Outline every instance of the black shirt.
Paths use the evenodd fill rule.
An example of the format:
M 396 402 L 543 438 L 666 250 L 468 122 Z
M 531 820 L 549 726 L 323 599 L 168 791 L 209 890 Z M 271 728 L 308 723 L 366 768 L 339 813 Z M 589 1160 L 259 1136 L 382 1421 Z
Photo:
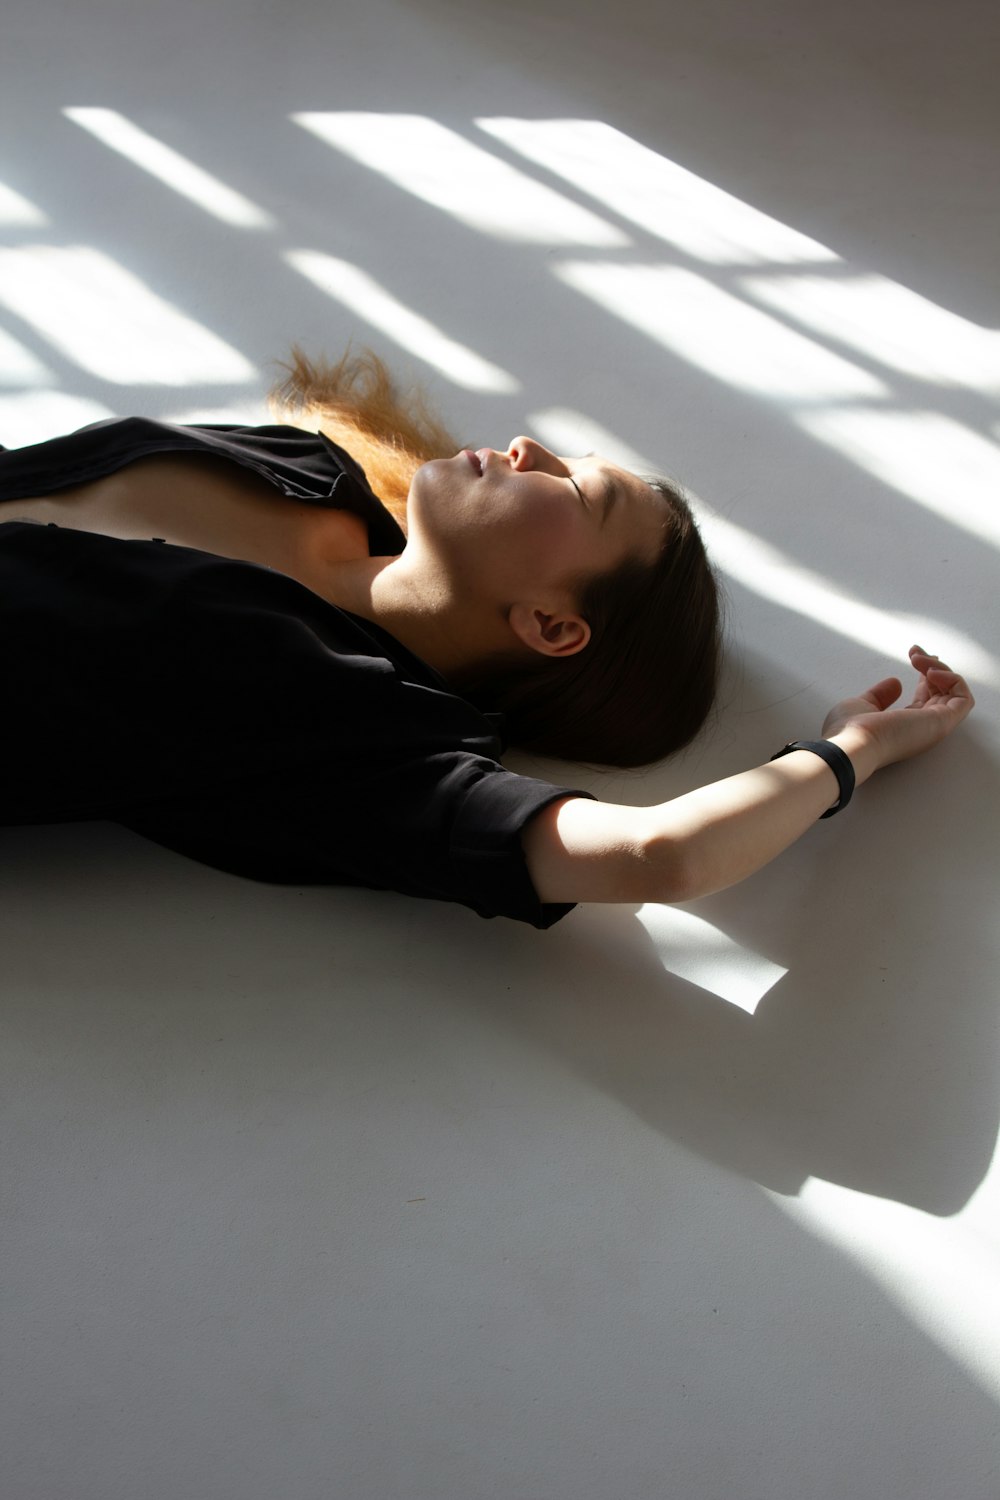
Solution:
M 484 916 L 507 915 L 545 928 L 572 908 L 538 902 L 523 858 L 519 834 L 528 820 L 549 803 L 574 792 L 504 770 L 501 725 L 454 694 L 441 676 L 378 626 L 331 605 L 295 580 L 270 569 L 152 540 L 133 541 L 15 520 L 0 524 L 0 690 L 7 726 L 0 755 L 0 821 L 7 824 L 110 819 L 207 864 L 253 878 L 278 882 L 356 884 L 461 902 Z M 404 537 L 350 456 L 323 437 L 290 428 L 187 427 L 131 419 L 104 423 L 51 442 L 0 454 L 0 504 L 99 477 L 152 452 L 191 451 L 218 454 L 253 469 L 298 501 L 349 508 L 367 521 L 372 555 L 399 553 Z

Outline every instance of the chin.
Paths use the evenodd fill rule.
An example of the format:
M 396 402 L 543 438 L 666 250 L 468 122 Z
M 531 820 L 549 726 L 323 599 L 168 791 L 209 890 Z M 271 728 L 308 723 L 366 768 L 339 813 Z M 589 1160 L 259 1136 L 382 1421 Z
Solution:
M 474 498 L 473 491 L 477 479 L 464 453 L 453 458 L 428 460 L 417 469 L 411 482 L 408 500 L 408 515 L 421 516 L 444 518 L 457 512 Z

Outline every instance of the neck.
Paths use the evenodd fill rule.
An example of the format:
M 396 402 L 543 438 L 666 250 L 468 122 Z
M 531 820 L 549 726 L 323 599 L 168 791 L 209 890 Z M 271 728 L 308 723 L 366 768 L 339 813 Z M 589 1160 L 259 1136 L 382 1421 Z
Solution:
M 486 629 L 481 621 L 470 620 L 468 613 L 441 578 L 419 574 L 408 562 L 405 553 L 397 557 L 363 558 L 332 564 L 322 593 L 330 602 L 384 628 L 415 654 L 448 679 L 459 677 L 505 645 L 506 630 L 497 630 L 495 624 Z

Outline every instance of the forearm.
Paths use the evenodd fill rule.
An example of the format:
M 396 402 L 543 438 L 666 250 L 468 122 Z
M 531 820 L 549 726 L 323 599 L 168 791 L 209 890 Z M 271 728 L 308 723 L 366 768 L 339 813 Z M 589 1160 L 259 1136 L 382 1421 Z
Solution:
M 771 762 L 651 808 L 630 808 L 572 798 L 548 807 L 527 825 L 522 838 L 529 871 L 540 899 L 546 902 L 687 901 L 739 882 L 773 859 L 813 825 L 840 797 L 837 777 L 817 753 L 797 750 Z M 898 678 L 885 678 L 860 696 L 836 703 L 824 720 L 823 737 L 841 748 L 851 761 L 858 785 L 882 766 L 923 753 L 950 735 L 975 704 L 965 680 L 919 646 L 912 646 L 908 656 L 919 677 L 913 700 L 905 709 L 887 712 L 902 692 Z
M 650 868 L 676 869 L 681 893 L 665 899 L 686 900 L 710 894 L 739 882 L 763 867 L 808 831 L 839 798 L 838 781 L 829 766 L 812 751 L 794 751 L 779 759 L 694 791 L 650 811 L 654 819 L 650 832 Z M 831 738 L 850 757 L 858 785 L 876 770 L 874 757 L 863 736 L 846 731 Z
M 573 799 L 558 805 L 525 831 L 525 850 L 534 885 L 542 901 L 673 902 L 695 899 L 739 882 L 769 862 L 811 827 L 839 797 L 838 783 L 832 771 L 816 754 L 802 750 L 650 808 L 632 808 Z M 830 738 L 850 756 L 859 785 L 876 769 L 875 757 L 863 734 L 848 729 Z

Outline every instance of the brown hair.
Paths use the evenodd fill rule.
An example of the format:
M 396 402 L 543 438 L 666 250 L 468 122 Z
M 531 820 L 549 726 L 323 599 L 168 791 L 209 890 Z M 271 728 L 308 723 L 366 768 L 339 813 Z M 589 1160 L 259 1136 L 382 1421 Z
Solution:
M 614 570 L 579 581 L 579 611 L 591 626 L 591 641 L 577 655 L 559 659 L 542 656 L 512 669 L 500 667 L 477 680 L 460 684 L 463 694 L 483 708 L 504 712 L 514 741 L 524 748 L 551 755 L 621 767 L 635 767 L 659 760 L 689 743 L 707 718 L 717 690 L 721 651 L 721 612 L 719 591 L 688 501 L 678 487 L 665 478 L 642 476 L 667 501 L 665 527 L 659 555 L 653 564 L 631 558 Z
M 460 447 L 432 413 L 418 387 L 401 392 L 384 363 L 369 349 L 356 354 L 349 349 L 336 365 L 309 358 L 296 346 L 282 366 L 286 378 L 269 393 L 276 415 L 319 430 L 350 453 L 364 470 L 370 485 L 405 531 L 408 490 L 416 469 L 429 459 L 454 456 Z
M 573 657 L 493 660 L 454 686 L 482 710 L 503 712 L 512 741 L 523 748 L 561 757 L 630 768 L 656 761 L 688 744 L 706 719 L 715 696 L 720 663 L 721 617 L 719 590 L 687 498 L 670 479 L 643 476 L 666 501 L 663 543 L 654 564 L 631 558 L 615 570 L 578 581 L 579 610 L 592 628 L 588 646 Z M 419 392 L 400 394 L 383 363 L 368 350 L 356 356 L 349 353 L 335 366 L 309 360 L 297 348 L 286 366 L 288 378 L 271 394 L 281 413 L 305 424 L 306 416 L 361 463 L 372 486 L 405 528 L 406 498 L 414 471 L 428 459 L 453 455 L 459 447 L 430 412 Z

